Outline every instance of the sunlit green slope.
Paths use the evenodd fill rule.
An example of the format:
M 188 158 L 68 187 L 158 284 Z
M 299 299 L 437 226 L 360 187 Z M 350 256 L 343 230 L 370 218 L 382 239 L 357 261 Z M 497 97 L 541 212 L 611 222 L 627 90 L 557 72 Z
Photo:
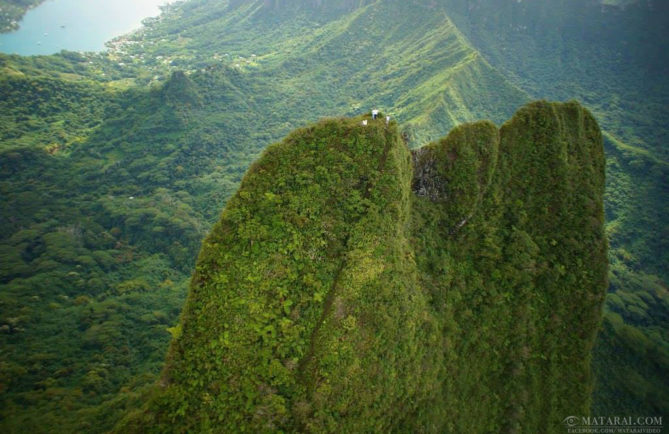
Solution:
M 255 0 L 242 2 L 195 1 L 174 7 L 166 19 L 151 25 L 145 32 L 130 37 L 121 50 L 121 59 L 136 53 L 150 65 L 154 56 L 161 56 L 164 63 L 198 69 L 213 64 L 224 64 L 252 77 L 271 82 L 273 93 L 281 97 L 280 111 L 300 114 L 305 118 L 312 119 L 334 113 L 356 114 L 373 106 L 388 110 L 398 120 L 416 145 L 440 136 L 458 123 L 486 117 L 500 123 L 512 114 L 514 108 L 527 99 L 524 93 L 512 86 L 473 49 L 440 6 L 398 0 L 357 2 L 347 1 L 290 3 Z M 275 95 L 263 95 L 257 102 L 270 102 Z
M 118 432 L 250 432 L 282 430 L 316 432 L 498 432 L 505 429 L 526 432 L 560 432 L 565 414 L 588 414 L 591 390 L 590 353 L 599 321 L 607 279 L 606 241 L 603 229 L 604 156 L 601 136 L 594 118 L 576 103 L 556 104 L 537 102 L 523 108 L 499 130 L 489 121 L 457 127 L 448 137 L 410 154 L 394 123 L 363 118 L 326 120 L 291 133 L 282 143 L 270 146 L 249 171 L 202 247 L 180 324 L 173 330 L 174 338 L 161 380 L 146 407 L 132 411 L 117 428 Z

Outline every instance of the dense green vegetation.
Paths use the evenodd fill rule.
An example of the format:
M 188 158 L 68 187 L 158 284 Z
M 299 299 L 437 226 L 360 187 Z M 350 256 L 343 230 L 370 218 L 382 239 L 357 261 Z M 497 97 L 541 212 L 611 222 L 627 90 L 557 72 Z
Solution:
M 2 79 L 4 126 L 0 166 L 2 181 L 2 336 L 3 423 L 18 430 L 58 423 L 67 431 L 102 430 L 115 422 L 114 407 L 102 406 L 99 414 L 86 409 L 111 400 L 123 385 L 152 383 L 146 374 L 159 372 L 169 335 L 165 330 L 175 322 L 185 296 L 185 286 L 202 239 L 253 157 L 253 150 L 269 139 L 261 133 L 250 134 L 247 102 L 236 87 L 248 87 L 241 76 L 225 68 L 211 69 L 192 80 L 177 72 L 164 85 L 145 90 L 127 87 L 122 80 L 96 82 L 75 73 L 80 61 L 62 57 L 26 59 L 4 57 L 4 68 L 11 71 Z M 64 404 L 79 416 L 64 421 L 58 411 Z M 269 131 L 282 129 L 267 117 L 261 121 Z M 46 66 L 55 73 L 50 77 L 36 73 Z
M 62 432 L 99 432 L 111 428 L 127 409 L 137 407 L 162 366 L 171 328 L 177 320 L 200 243 L 253 160 L 268 145 L 304 123 L 337 114 L 354 116 L 375 106 L 390 111 L 411 148 L 436 139 L 460 123 L 486 118 L 500 124 L 531 96 L 583 100 L 601 122 L 607 153 L 606 220 L 610 243 L 611 285 L 603 331 L 593 359 L 598 381 L 593 405 L 597 414 L 666 414 L 669 389 L 667 283 L 667 116 L 666 5 L 655 2 L 625 2 L 625 7 L 581 8 L 582 2 L 442 0 L 428 4 L 395 0 L 307 2 L 190 0 L 170 6 L 161 18 L 149 21 L 145 29 L 112 41 L 105 53 L 73 53 L 25 58 L 0 54 L 0 429 L 9 432 L 41 432 L 57 425 Z
M 158 146 L 152 156 L 126 142 L 139 126 L 159 128 L 166 134 L 171 132 L 163 126 L 170 117 L 170 108 L 160 105 L 159 95 L 119 95 L 91 82 L 69 82 L 14 76 L 1 81 L 10 109 L 2 113 L 16 116 L 2 133 L 5 148 L 0 151 L 0 176 L 2 188 L 2 239 L 0 244 L 2 293 L 2 358 L 3 416 L 19 414 L 15 406 L 46 412 L 32 422 L 19 419 L 15 429 L 56 422 L 59 407 L 74 410 L 97 405 L 135 377 L 159 369 L 166 341 L 165 328 L 172 324 L 180 309 L 189 264 L 205 228 L 194 217 L 188 194 L 175 188 L 153 187 L 170 168 L 159 164 L 151 174 L 141 166 L 153 166 L 158 156 L 168 159 L 176 150 Z M 85 146 L 96 140 L 108 140 L 112 134 L 124 148 L 89 151 Z M 162 137 L 144 133 L 142 139 L 148 145 L 162 144 Z M 109 127 L 99 127 L 103 115 L 115 118 L 114 114 L 125 119 L 110 120 Z M 124 114 L 130 104 L 143 111 L 142 116 Z M 74 426 L 81 430 L 87 426 L 83 417 Z M 147 223 L 154 229 L 145 232 Z
M 576 103 L 556 104 L 537 102 L 523 108 L 497 132 L 493 124 L 479 123 L 456 128 L 446 139 L 416 152 L 419 198 L 415 202 L 416 257 L 423 287 L 428 289 L 441 326 L 445 347 L 453 350 L 444 360 L 446 383 L 441 395 L 445 404 L 436 404 L 437 415 L 444 407 L 460 417 L 439 432 L 560 432 L 565 427 L 559 426 L 564 414 L 588 414 L 590 402 L 591 383 L 589 359 L 607 279 L 606 251 L 601 200 L 604 186 L 604 159 L 599 128 L 591 115 Z
M 186 293 L 185 286 L 203 235 L 214 221 L 250 163 L 264 147 L 299 124 L 326 114 L 356 112 L 375 101 L 374 90 L 359 91 L 370 85 L 392 92 L 384 100 L 390 107 L 396 98 L 412 102 L 412 111 L 396 113 L 401 120 L 426 127 L 420 133 L 430 137 L 476 115 L 503 119 L 494 109 L 497 99 L 522 102 L 523 94 L 508 84 L 468 47 L 445 17 L 436 17 L 433 23 L 438 30 L 429 36 L 406 25 L 398 28 L 384 53 L 373 43 L 357 54 L 359 38 L 373 38 L 384 30 L 375 17 L 381 10 L 369 9 L 357 18 L 375 26 L 359 27 L 361 35 L 348 36 L 348 17 L 339 10 L 327 30 L 339 40 L 323 41 L 323 30 L 305 22 L 290 28 L 287 19 L 279 23 L 257 18 L 252 28 L 243 25 L 241 5 L 230 20 L 230 31 L 280 50 L 258 71 L 249 63 L 243 67 L 207 56 L 206 63 L 172 63 L 171 49 L 181 53 L 200 53 L 200 49 L 162 42 L 185 13 L 178 7 L 143 33 L 130 36 L 142 40 L 136 44 L 116 42 L 108 54 L 63 53 L 57 56 L 22 57 L 2 56 L 2 135 L 0 162 L 2 169 L 2 325 L 3 426 L 9 431 L 41 431 L 44 426 L 60 426 L 63 431 L 100 430 L 108 429 L 135 397 L 118 391 L 137 390 L 155 380 L 170 335 L 165 330 L 174 324 Z M 383 66 L 402 52 L 415 56 L 393 80 L 434 90 L 434 97 L 420 98 L 413 88 L 393 89 L 384 86 Z M 435 66 L 416 62 L 427 40 L 431 47 L 449 46 L 454 55 L 434 59 Z M 342 50 L 350 52 L 349 74 L 330 75 Z M 409 8 L 398 5 L 396 10 L 383 10 L 385 18 L 399 17 L 407 24 Z M 212 5 L 193 3 L 179 7 L 200 7 L 188 17 L 201 18 L 212 12 Z M 293 48 L 276 40 L 300 35 L 310 47 Z M 211 32 L 220 27 L 206 21 L 207 25 L 191 32 L 218 42 Z M 145 51 L 146 60 L 164 56 L 157 64 L 137 58 L 132 50 Z M 310 58 L 326 44 L 329 55 L 317 61 Z M 468 80 L 480 76 L 480 91 L 469 89 Z M 192 64 L 187 77 L 170 71 Z M 438 88 L 448 92 L 454 99 L 441 101 Z M 463 98 L 476 102 L 477 113 L 467 107 Z M 330 83 L 322 76 L 326 72 L 339 82 Z M 316 71 L 306 65 L 323 65 Z M 96 386 L 85 386 L 88 377 Z M 363 56 L 376 61 L 368 65 Z
M 345 431 L 387 427 L 381 416 L 394 404 L 393 418 L 403 418 L 412 397 L 421 390 L 422 381 L 397 376 L 407 370 L 417 374 L 423 349 L 416 346 L 425 300 L 417 291 L 401 260 L 408 256 L 407 229 L 410 177 L 409 157 L 394 124 L 387 129 L 382 119 L 363 127 L 359 118 L 351 120 L 330 120 L 292 133 L 283 143 L 270 147 L 250 169 L 210 236 L 204 242 L 188 300 L 162 381 L 168 388 L 155 399 L 156 417 L 135 428 L 137 432 L 198 431 L 258 431 L 284 428 Z M 341 413 L 359 415 L 361 419 L 341 417 Z
M 252 432 L 280 430 L 318 432 L 497 432 L 502 431 L 555 432 L 566 414 L 587 414 L 591 392 L 589 357 L 598 325 L 607 282 L 606 242 L 603 225 L 604 160 L 602 138 L 595 120 L 575 102 L 563 105 L 538 102 L 524 108 L 499 130 L 489 122 L 459 126 L 445 140 L 414 151 L 416 168 L 394 122 L 386 127 L 385 120 L 326 120 L 293 133 L 281 143 L 270 147 L 251 168 L 202 247 L 183 316 L 176 329 L 163 376 L 147 407 L 133 411 L 117 429 L 121 432 Z
M 667 287 L 669 280 L 669 201 L 667 197 L 669 173 L 669 151 L 666 145 L 669 139 L 669 59 L 665 45 L 669 8 L 667 2 L 600 2 L 605 6 L 573 0 L 561 2 L 542 0 L 530 2 L 453 0 L 446 3 L 449 14 L 486 58 L 515 84 L 534 96 L 558 99 L 577 98 L 585 102 L 604 127 L 607 156 L 607 191 L 606 195 L 607 233 L 610 241 L 611 291 L 606 307 L 606 322 L 600 343 L 595 350 L 595 370 L 598 374 L 593 411 L 598 414 L 667 414 L 669 410 L 669 317 Z
M 7 32 L 18 29 L 19 22 L 27 10 L 43 2 L 45 0 L 0 0 L 0 32 Z
M 182 68 L 193 72 L 217 65 L 226 65 L 253 80 L 271 83 L 271 92 L 261 94 L 253 92 L 252 100 L 266 108 L 265 114 L 280 110 L 292 119 L 315 119 L 335 113 L 355 115 L 372 106 L 384 108 L 400 121 L 413 144 L 422 144 L 439 137 L 457 124 L 482 117 L 502 122 L 510 116 L 515 108 L 528 99 L 523 92 L 512 86 L 473 49 L 446 14 L 433 14 L 428 4 L 394 1 L 369 4 L 361 8 L 347 6 L 350 2 L 331 2 L 318 6 L 293 9 L 284 5 L 264 6 L 262 1 L 240 2 L 233 7 L 225 3 L 198 0 L 172 6 L 166 19 L 151 23 L 147 29 L 116 41 L 111 56 L 126 65 L 140 65 L 152 68 Z M 282 95 L 281 106 L 274 105 L 274 94 Z

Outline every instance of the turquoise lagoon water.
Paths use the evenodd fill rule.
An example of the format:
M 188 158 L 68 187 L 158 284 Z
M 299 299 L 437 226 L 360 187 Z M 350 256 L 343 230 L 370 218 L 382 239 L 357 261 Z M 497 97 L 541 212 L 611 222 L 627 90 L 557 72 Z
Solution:
M 105 48 L 104 43 L 116 37 L 141 27 L 141 21 L 146 18 L 159 15 L 160 11 L 159 6 L 169 2 L 165 0 L 49 0 L 33 9 L 28 11 L 21 22 L 19 30 L 11 33 L 0 34 L 0 52 L 25 55 L 54 54 L 64 49 L 72 51 L 101 51 Z

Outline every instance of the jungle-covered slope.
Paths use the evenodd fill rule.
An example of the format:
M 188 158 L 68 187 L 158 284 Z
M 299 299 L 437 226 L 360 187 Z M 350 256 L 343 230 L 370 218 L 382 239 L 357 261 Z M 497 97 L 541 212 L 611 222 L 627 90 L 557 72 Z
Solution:
M 631 6 L 660 5 L 656 2 L 628 2 L 627 8 L 608 8 L 603 16 L 590 9 L 587 22 L 594 29 L 608 28 L 625 36 L 619 43 L 601 46 L 606 38 L 574 38 L 583 33 L 576 2 L 551 1 L 499 4 L 504 14 L 480 1 L 475 23 L 497 23 L 489 27 L 470 26 L 456 7 L 466 2 L 336 1 L 231 1 L 192 0 L 174 5 L 142 31 L 113 40 L 107 53 L 71 53 L 26 58 L 0 55 L 0 349 L 0 429 L 9 432 L 42 432 L 50 426 L 65 432 L 99 432 L 112 427 L 127 407 L 137 407 L 144 386 L 152 384 L 162 364 L 170 335 L 165 330 L 176 323 L 200 243 L 244 174 L 263 148 L 304 123 L 335 114 L 354 115 L 378 106 L 391 112 L 413 147 L 438 138 L 459 123 L 487 118 L 500 124 L 531 96 L 584 100 L 602 123 L 607 149 L 607 232 L 611 242 L 613 296 L 609 297 L 604 350 L 595 356 L 595 369 L 608 391 L 596 399 L 598 413 L 666 414 L 668 384 L 666 257 L 666 161 L 656 151 L 664 146 L 667 124 L 654 115 L 667 106 L 660 74 L 648 74 L 649 65 L 666 65 L 640 53 L 663 52 L 661 36 L 664 8 L 644 22 Z M 540 44 L 537 39 L 556 15 L 568 27 L 555 27 Z M 518 39 L 519 29 L 541 18 L 544 25 Z M 544 11 L 525 15 L 514 10 L 533 4 Z M 570 35 L 570 50 L 561 50 L 561 35 Z M 610 62 L 619 53 L 636 61 Z M 510 56 L 501 55 L 505 47 L 514 47 Z
M 175 324 L 185 296 L 188 277 L 202 239 L 239 182 L 245 170 L 263 148 L 303 122 L 334 113 L 357 113 L 373 103 L 391 106 L 413 141 L 437 136 L 462 121 L 485 117 L 501 121 L 526 98 L 480 58 L 445 17 L 433 17 L 422 32 L 408 25 L 417 12 L 398 3 L 390 9 L 376 5 L 354 11 L 336 8 L 324 15 L 308 9 L 278 18 L 244 2 L 238 6 L 196 2 L 180 4 L 142 33 L 114 43 L 107 54 L 62 53 L 56 56 L 0 56 L 2 94 L 0 158 L 2 201 L 1 278 L 2 294 L 1 375 L 4 430 L 41 432 L 48 425 L 67 432 L 108 430 L 160 369 L 170 335 L 165 330 Z M 400 70 L 393 68 L 395 59 L 405 59 Z M 393 22 L 397 24 L 391 33 L 386 27 Z
M 580 1 L 450 0 L 445 3 L 449 15 L 474 46 L 511 81 L 534 97 L 558 99 L 578 98 L 592 110 L 604 129 L 607 158 L 607 190 L 606 197 L 607 233 L 610 241 L 611 291 L 607 301 L 604 330 L 594 358 L 597 383 L 593 410 L 598 414 L 666 414 L 669 410 L 669 302 L 667 287 L 669 280 L 669 146 L 669 58 L 665 42 L 668 36 L 669 3 L 662 1 Z
M 444 139 L 410 153 L 394 123 L 364 118 L 326 120 L 291 133 L 282 143 L 270 146 L 250 169 L 204 244 L 160 384 L 147 406 L 134 412 L 116 429 L 120 432 L 252 432 L 277 430 L 319 432 L 497 432 L 501 431 L 560 432 L 565 414 L 587 414 L 591 395 L 590 354 L 598 326 L 607 283 L 606 241 L 603 225 L 604 159 L 601 133 L 593 117 L 576 103 L 561 104 L 538 102 L 525 106 L 499 130 L 490 122 L 460 125 Z

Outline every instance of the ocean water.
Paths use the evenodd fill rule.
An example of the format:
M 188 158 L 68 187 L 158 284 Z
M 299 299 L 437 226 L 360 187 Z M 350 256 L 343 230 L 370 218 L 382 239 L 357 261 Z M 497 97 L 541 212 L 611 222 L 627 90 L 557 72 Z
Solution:
M 72 51 L 101 51 L 105 48 L 104 43 L 115 37 L 129 32 L 140 27 L 143 19 L 159 15 L 160 11 L 159 6 L 170 2 L 166 0 L 48 0 L 36 8 L 29 10 L 20 23 L 20 29 L 11 33 L 0 34 L 0 52 L 27 55 L 50 54 L 56 53 L 64 49 Z

